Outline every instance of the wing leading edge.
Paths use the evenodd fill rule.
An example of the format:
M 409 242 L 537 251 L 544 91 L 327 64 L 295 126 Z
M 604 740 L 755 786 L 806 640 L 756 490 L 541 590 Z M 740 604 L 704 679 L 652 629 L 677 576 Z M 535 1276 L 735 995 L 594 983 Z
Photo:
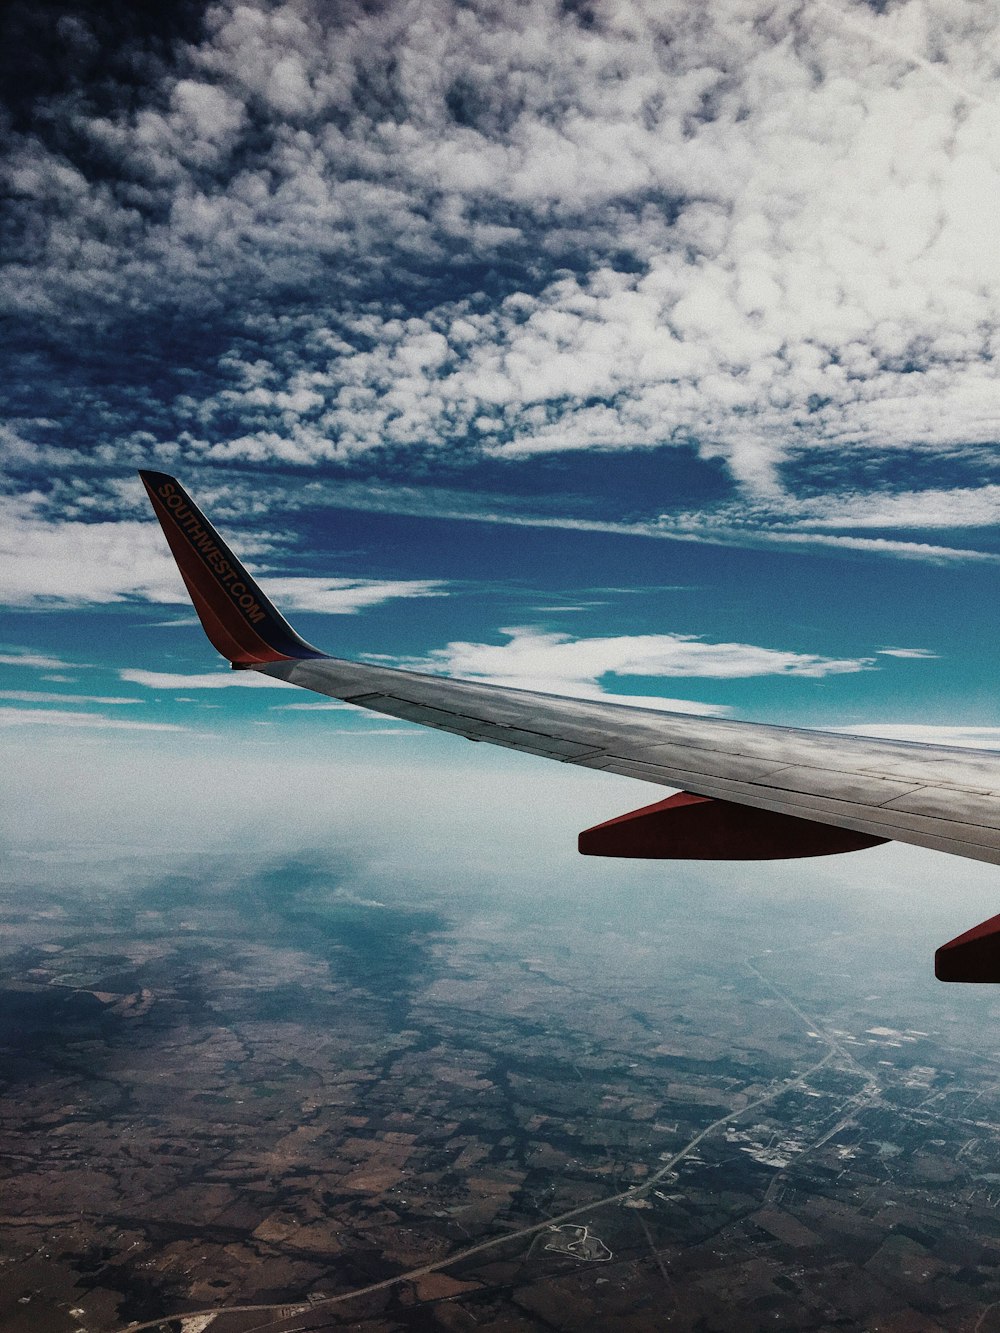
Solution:
M 209 639 L 236 668 L 252 669 L 327 696 L 463 737 L 677 789 L 693 799 L 662 802 L 581 834 L 581 850 L 590 854 L 751 859 L 828 854 L 895 840 L 1000 865 L 1000 753 L 898 742 L 764 724 L 736 722 L 532 692 L 359 663 L 327 656 L 301 639 L 276 610 L 174 478 L 144 471 L 142 478 Z M 996 979 L 1000 980 L 1000 917 L 991 947 L 976 939 L 979 972 L 984 946 L 996 949 Z M 954 964 L 950 953 L 938 969 L 941 976 Z

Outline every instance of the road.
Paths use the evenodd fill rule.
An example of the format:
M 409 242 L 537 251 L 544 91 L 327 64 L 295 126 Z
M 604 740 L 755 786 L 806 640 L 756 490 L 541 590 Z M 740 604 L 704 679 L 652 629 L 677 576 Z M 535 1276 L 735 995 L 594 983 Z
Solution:
M 719 1118 L 703 1129 L 644 1181 L 621 1192 L 592 1201 L 518 1230 L 489 1238 L 466 1247 L 441 1260 L 418 1267 L 357 1289 L 293 1307 L 293 1302 L 233 1305 L 224 1308 L 197 1310 L 128 1325 L 122 1333 L 143 1333 L 147 1330 L 157 1330 L 172 1322 L 233 1314 L 266 1313 L 276 1316 L 254 1328 L 261 1331 L 294 1333 L 294 1321 L 304 1316 L 404 1284 L 447 1269 L 474 1256 L 536 1235 L 550 1228 L 587 1216 L 598 1209 L 640 1198 L 662 1181 L 706 1139 L 722 1128 L 804 1084 L 838 1054 L 871 1084 L 873 1080 L 833 1036 L 828 1034 L 754 967 L 748 963 L 750 970 L 789 1006 L 811 1031 L 818 1033 L 827 1048 L 824 1056 L 800 1074 L 778 1083 L 768 1092 L 741 1108 Z

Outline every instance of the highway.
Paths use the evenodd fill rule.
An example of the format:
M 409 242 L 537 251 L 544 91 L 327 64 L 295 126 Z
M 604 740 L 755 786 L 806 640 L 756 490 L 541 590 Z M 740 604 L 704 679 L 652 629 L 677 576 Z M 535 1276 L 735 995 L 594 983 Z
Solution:
M 621 1192 L 592 1201 L 512 1232 L 494 1236 L 466 1247 L 445 1258 L 407 1271 L 351 1291 L 300 1304 L 287 1301 L 279 1303 L 231 1305 L 223 1308 L 195 1310 L 128 1325 L 121 1333 L 143 1333 L 147 1330 L 158 1330 L 168 1323 L 250 1313 L 270 1314 L 271 1318 L 253 1328 L 253 1332 L 294 1333 L 295 1321 L 307 1315 L 398 1286 L 447 1269 L 465 1260 L 499 1247 L 534 1236 L 548 1229 L 589 1215 L 599 1209 L 640 1198 L 661 1182 L 706 1139 L 728 1124 L 735 1122 L 758 1108 L 776 1100 L 794 1088 L 805 1085 L 815 1073 L 838 1055 L 865 1079 L 866 1087 L 861 1099 L 867 1100 L 874 1090 L 871 1076 L 859 1066 L 852 1054 L 800 1009 L 748 961 L 748 969 L 773 991 L 827 1047 L 824 1056 L 799 1074 L 778 1083 L 769 1091 L 743 1107 L 717 1119 L 700 1131 L 644 1181 Z

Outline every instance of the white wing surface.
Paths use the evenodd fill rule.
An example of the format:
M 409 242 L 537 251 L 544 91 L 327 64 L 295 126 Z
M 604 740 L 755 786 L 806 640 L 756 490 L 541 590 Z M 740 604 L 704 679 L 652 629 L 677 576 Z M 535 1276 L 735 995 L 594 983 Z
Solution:
M 705 796 L 1000 864 L 1000 753 L 878 740 L 827 732 L 721 720 L 530 692 L 324 658 L 261 664 L 255 669 L 308 689 L 389 715 L 459 735 L 587 768 L 598 769 Z

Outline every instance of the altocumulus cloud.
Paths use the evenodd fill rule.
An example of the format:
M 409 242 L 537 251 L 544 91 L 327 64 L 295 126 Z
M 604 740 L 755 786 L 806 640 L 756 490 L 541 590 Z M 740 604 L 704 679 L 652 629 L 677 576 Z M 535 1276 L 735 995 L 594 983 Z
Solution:
M 23 366 L 38 390 L 12 407 L 7 453 L 14 468 L 74 460 L 52 422 L 78 422 L 76 441 L 104 465 L 146 459 L 310 465 L 394 448 L 519 458 L 540 451 L 684 443 L 720 460 L 750 497 L 780 502 L 787 463 L 820 459 L 827 489 L 857 453 L 915 447 L 962 453 L 996 440 L 1000 423 L 994 332 L 1000 324 L 1000 111 L 992 87 L 1000 16 L 995 7 L 945 0 L 887 6 L 730 0 L 714 4 L 398 3 L 377 8 L 295 0 L 295 4 L 213 3 L 154 59 L 135 30 L 119 59 L 119 96 L 107 79 L 84 79 L 97 37 L 85 17 L 67 17 L 58 29 L 68 86 L 43 92 L 7 139 L 10 186 L 3 306 L 25 332 Z M 73 348 L 80 373 L 39 379 L 41 330 L 46 344 Z M 836 527 L 846 512 L 806 517 Z

